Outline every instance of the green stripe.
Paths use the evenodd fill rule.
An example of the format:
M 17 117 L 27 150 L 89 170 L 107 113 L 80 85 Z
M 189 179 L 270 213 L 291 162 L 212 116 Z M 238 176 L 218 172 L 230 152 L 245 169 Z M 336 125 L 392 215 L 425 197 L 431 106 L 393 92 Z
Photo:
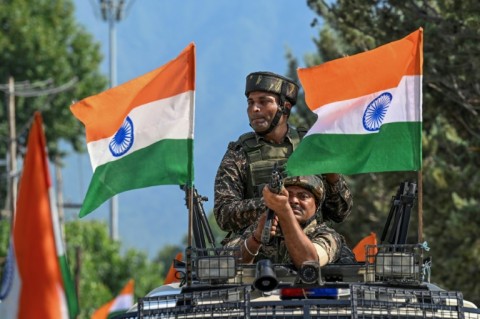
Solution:
M 137 151 L 120 159 L 97 167 L 95 171 L 80 212 L 79 216 L 82 217 L 88 214 L 97 208 L 103 203 L 115 195 L 128 190 L 137 189 L 157 185 L 181 185 L 193 183 L 194 172 L 193 161 L 193 139 L 186 139 L 184 140 L 162 140 L 153 144 L 148 147 Z
M 422 122 L 403 122 L 386 124 L 382 126 L 380 132 L 375 134 L 313 134 L 306 137 L 291 156 L 287 163 L 287 169 L 288 175 L 293 176 L 327 173 L 355 174 L 360 173 L 394 171 L 417 171 L 421 169 L 422 150 L 421 145 L 421 138 Z
M 75 288 L 74 284 L 67 262 L 65 255 L 58 257 L 63 281 L 64 287 L 68 308 L 69 314 L 69 319 L 75 319 L 79 312 L 79 306 Z

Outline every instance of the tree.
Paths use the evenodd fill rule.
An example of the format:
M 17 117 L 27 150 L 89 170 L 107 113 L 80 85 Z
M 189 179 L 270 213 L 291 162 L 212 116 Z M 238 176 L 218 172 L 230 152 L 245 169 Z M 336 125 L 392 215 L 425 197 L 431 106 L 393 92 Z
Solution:
M 216 245 L 220 245 L 223 239 L 225 238 L 228 233 L 224 231 L 219 227 L 212 209 L 208 214 L 207 218 L 212 231 L 212 232 L 215 242 Z
M 80 318 L 89 318 L 96 309 L 116 296 L 126 282 L 133 277 L 135 281 L 135 296 L 142 297 L 154 288 L 158 286 L 164 281 L 160 274 L 161 266 L 157 263 L 149 261 L 146 254 L 131 248 L 121 255 L 120 249 L 121 243 L 110 240 L 107 229 L 107 225 L 98 221 L 76 221 L 67 223 L 65 227 L 67 246 L 67 257 L 71 271 L 79 280 L 78 284 L 80 311 Z
M 99 66 L 102 58 L 99 43 L 94 42 L 91 35 L 78 25 L 74 17 L 74 7 L 71 0 L 41 0 L 32 2 L 27 0 L 0 1 L 0 62 L 0 84 L 7 84 L 10 76 L 17 82 L 27 81 L 31 84 L 52 80 L 52 87 L 59 87 L 77 78 L 76 84 L 70 89 L 64 92 L 33 97 L 16 97 L 16 126 L 20 144 L 24 141 L 29 121 L 36 109 L 41 111 L 45 123 L 49 152 L 52 159 L 61 154 L 58 144 L 61 138 L 71 144 L 76 151 L 83 150 L 83 128 L 81 123 L 73 117 L 69 109 L 72 102 L 102 90 L 106 85 L 106 78 L 99 73 Z M 0 124 L 0 158 L 5 158 L 8 147 L 8 121 L 2 120 Z M 2 173 L 0 183 L 0 207 L 4 207 L 6 176 Z M 7 110 L 4 99 L 0 99 L 0 118 L 7 119 Z
M 0 221 L 0 279 L 3 273 L 3 269 L 8 251 L 9 247 L 10 227 L 10 223 L 8 220 L 4 219 Z
M 344 56 L 358 53 L 401 38 L 422 26 L 424 30 L 423 151 L 424 238 L 429 242 L 434 263 L 432 277 L 433 281 L 450 289 L 461 290 L 465 296 L 476 303 L 480 303 L 480 286 L 476 284 L 480 279 L 480 274 L 475 270 L 480 262 L 480 241 L 477 236 L 480 217 L 478 213 L 480 181 L 479 165 L 480 161 L 480 118 L 478 114 L 480 107 L 480 61 L 478 57 L 480 53 L 480 4 L 474 0 L 459 1 L 439 0 L 375 0 L 355 1 L 339 0 L 334 3 L 320 0 L 307 0 L 307 4 L 325 22 L 321 28 L 314 22 L 319 31 L 319 38 L 315 40 L 318 52 L 305 58 L 307 65 L 314 65 Z M 386 217 L 391 196 L 395 194 L 398 184 L 403 180 L 416 178 L 415 173 L 378 173 L 350 176 L 349 181 L 354 194 L 354 211 L 349 219 L 338 228 L 344 234 L 352 245 L 371 230 L 379 232 Z M 291 56 L 289 64 L 294 69 L 297 63 Z

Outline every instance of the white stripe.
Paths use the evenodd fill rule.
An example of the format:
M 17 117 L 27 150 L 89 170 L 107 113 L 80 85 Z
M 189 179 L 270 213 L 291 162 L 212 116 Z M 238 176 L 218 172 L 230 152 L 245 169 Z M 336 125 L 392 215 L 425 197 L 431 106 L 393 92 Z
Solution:
M 133 304 L 133 295 L 131 294 L 123 294 L 116 297 L 109 311 L 110 313 L 112 312 L 124 310 L 128 310 Z
M 193 139 L 194 131 L 194 91 L 188 91 L 172 97 L 148 103 L 144 105 L 137 107 L 128 114 L 133 123 L 134 129 L 134 143 L 128 152 L 119 157 L 113 156 L 109 149 L 109 144 L 115 134 L 107 138 L 91 142 L 87 144 L 93 171 L 97 167 L 106 163 L 117 160 L 131 153 L 149 146 L 154 143 L 164 139 Z
M 57 263 L 59 264 L 60 274 L 62 277 L 62 270 L 60 266 L 60 262 L 59 258 L 65 254 L 64 246 L 61 231 L 57 203 L 55 197 L 54 189 L 50 186 L 48 189 L 50 202 L 50 209 L 52 220 L 53 225 L 54 237 L 56 247 L 57 259 Z M 61 283 L 63 280 L 61 282 L 57 282 L 56 285 L 58 295 L 59 307 L 60 307 L 61 319 L 69 319 L 68 305 L 66 298 L 66 293 Z
M 61 319 L 69 319 L 69 314 L 67 301 L 65 292 L 62 286 L 58 283 L 57 282 L 56 288 L 57 286 L 57 291 L 59 299 L 57 300 L 60 302 L 59 307 L 60 307 Z
M 368 105 L 376 98 L 383 93 L 387 92 L 392 95 L 392 100 L 386 114 L 383 124 L 398 122 L 417 122 L 422 121 L 422 94 L 421 90 L 422 76 L 404 76 L 401 81 L 398 87 L 380 91 L 353 99 L 331 103 L 314 110 L 318 117 L 316 122 L 309 131 L 307 135 L 319 133 L 344 134 L 362 134 L 377 133 L 365 129 L 362 121 L 363 115 Z
M 63 242 L 61 232 L 59 217 L 58 212 L 58 208 L 56 202 L 54 190 L 51 186 L 48 188 L 50 203 L 50 209 L 52 220 L 53 225 L 54 237 L 56 248 L 57 257 L 63 256 L 65 254 Z

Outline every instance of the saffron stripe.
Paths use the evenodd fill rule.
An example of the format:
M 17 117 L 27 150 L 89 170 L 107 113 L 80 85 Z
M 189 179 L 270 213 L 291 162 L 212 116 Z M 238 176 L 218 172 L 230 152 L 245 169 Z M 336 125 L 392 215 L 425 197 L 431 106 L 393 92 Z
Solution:
M 313 110 L 336 101 L 347 100 L 388 89 L 393 87 L 397 87 L 402 77 L 406 75 L 422 75 L 422 66 L 423 32 L 420 28 L 403 39 L 389 43 L 372 50 L 343 58 L 327 62 L 317 66 L 299 69 L 298 74 L 304 88 L 307 105 Z
M 96 95 L 87 98 L 77 103 L 71 107 L 71 110 L 78 119 L 83 122 L 86 128 L 86 138 L 88 142 L 112 136 L 119 128 L 127 115 L 135 108 L 152 102 L 174 96 L 184 92 L 195 90 L 195 45 L 192 43 L 183 50 L 177 57 L 161 67 L 116 87 L 110 89 Z

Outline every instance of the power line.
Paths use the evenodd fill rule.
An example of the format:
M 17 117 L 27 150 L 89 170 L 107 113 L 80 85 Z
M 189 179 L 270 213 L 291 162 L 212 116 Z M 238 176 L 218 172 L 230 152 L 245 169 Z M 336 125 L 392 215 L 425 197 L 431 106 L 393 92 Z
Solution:
M 4 92 L 6 96 L 9 134 L 8 139 L 8 158 L 6 167 L 7 185 L 8 183 L 7 194 L 5 205 L 5 210 L 11 212 L 15 212 L 15 205 L 17 197 L 17 187 L 20 170 L 17 169 L 17 163 L 18 147 L 15 110 L 15 97 L 29 97 L 48 96 L 68 90 L 76 84 L 77 78 L 73 78 L 66 83 L 59 86 L 53 86 L 53 80 L 49 79 L 41 81 L 32 82 L 26 81 L 15 83 L 14 78 L 10 76 L 8 84 L 0 84 L 0 91 Z
M 67 90 L 74 86 L 78 82 L 78 78 L 74 77 L 66 83 L 59 86 L 53 87 L 53 81 L 50 80 L 42 82 L 35 82 L 31 84 L 27 83 L 23 84 L 20 86 L 15 86 L 14 93 L 13 91 L 14 96 L 23 97 L 35 97 L 49 95 L 57 94 Z M 8 86 L 5 89 L 5 85 L 0 85 L 0 90 L 5 92 L 9 92 Z M 42 88 L 48 85 L 50 87 Z M 38 84 L 41 83 L 42 85 Z
M 43 87 L 48 86 L 53 84 L 53 80 L 54 79 L 50 78 L 49 79 L 40 81 L 37 81 L 32 83 L 28 80 L 14 83 L 14 89 L 17 90 L 21 90 L 26 88 Z M 0 90 L 1 90 L 5 91 L 9 89 L 9 84 L 0 84 Z

